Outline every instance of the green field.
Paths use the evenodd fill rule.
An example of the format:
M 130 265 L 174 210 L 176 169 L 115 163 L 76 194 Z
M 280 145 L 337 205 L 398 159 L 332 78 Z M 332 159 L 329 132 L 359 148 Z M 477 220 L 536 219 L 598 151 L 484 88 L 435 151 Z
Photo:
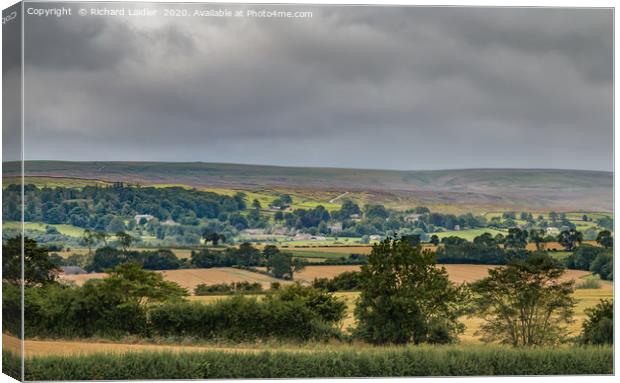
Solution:
M 77 178 L 49 177 L 43 177 L 25 176 L 25 184 L 32 184 L 40 188 L 49 187 L 47 188 L 64 187 L 82 188 L 86 186 L 105 186 L 111 184 L 105 181 Z M 3 177 L 3 188 L 10 184 L 21 184 L 21 177 Z
M 613 374 L 613 347 L 549 348 L 538 348 L 522 349 L 494 346 L 466 347 L 458 346 L 425 346 L 361 348 L 355 347 L 340 351 L 298 351 L 228 352 L 224 351 L 188 352 L 135 352 L 122 354 L 105 353 L 77 356 L 50 356 L 25 358 L 25 380 L 126 380 L 149 379 L 198 379 L 277 378 L 353 377 L 464 376 L 507 375 L 544 375 Z M 19 358 L 6 350 L 3 354 L 4 372 L 14 376 L 20 376 Z
M 73 237 L 80 237 L 83 235 L 84 229 L 75 226 L 64 224 L 49 224 L 34 222 L 24 222 L 24 230 L 32 230 L 46 232 L 46 226 L 51 226 L 56 228 L 61 234 Z M 3 229 L 12 230 L 21 230 L 21 223 L 14 221 L 2 221 Z
M 474 229 L 455 231 L 447 231 L 439 233 L 435 233 L 440 239 L 451 236 L 455 236 L 471 241 L 476 237 L 485 233 L 488 233 L 494 236 L 498 234 L 506 235 L 508 231 L 502 231 L 494 229 L 488 228 L 483 228 L 479 229 Z

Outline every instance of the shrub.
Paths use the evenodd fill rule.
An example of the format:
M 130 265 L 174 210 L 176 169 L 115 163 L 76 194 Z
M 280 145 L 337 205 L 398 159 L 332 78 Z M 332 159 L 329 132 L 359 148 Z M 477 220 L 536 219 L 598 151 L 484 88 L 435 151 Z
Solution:
M 251 283 L 247 281 L 243 281 L 241 282 L 235 282 L 228 284 L 224 283 L 220 284 L 206 285 L 208 284 L 201 284 L 197 285 L 194 291 L 194 294 L 200 296 L 207 295 L 222 294 L 245 293 L 259 293 L 263 291 L 262 285 L 257 282 Z
M 590 270 L 591 263 L 602 253 L 606 250 L 603 248 L 594 246 L 586 244 L 582 244 L 572 253 L 565 259 L 565 266 L 570 269 L 585 270 Z
M 102 280 L 89 280 L 82 286 L 67 286 L 54 283 L 24 288 L 25 333 L 27 337 L 89 337 L 93 336 L 114 337 L 126 335 L 149 336 L 149 328 L 147 317 L 148 304 L 181 299 L 188 293 L 173 282 L 165 281 L 161 274 L 143 270 L 136 264 L 123 264 L 110 271 L 110 276 Z M 19 334 L 19 324 L 21 301 L 18 287 L 3 282 L 3 309 L 7 315 L 3 322 L 7 330 L 14 334 Z
M 6 282 L 2 282 L 2 326 L 3 330 L 17 336 L 21 333 L 21 315 L 22 311 L 20 287 L 14 284 Z
M 323 289 L 331 292 L 340 291 L 359 291 L 361 286 L 361 281 L 362 281 L 360 272 L 351 271 L 342 273 L 336 276 L 331 279 L 327 278 L 317 278 L 313 280 L 312 286 L 316 288 Z
M 25 315 L 26 319 L 24 324 L 26 337 L 85 337 L 96 336 L 114 337 L 129 334 L 146 335 L 146 318 L 144 308 L 137 303 L 123 302 L 103 289 L 99 281 L 86 283 L 83 287 L 69 287 L 58 285 L 51 285 L 38 288 L 28 288 L 24 290 Z M 6 296 L 2 302 L 9 307 L 15 307 L 16 303 L 8 302 Z
M 599 275 L 602 279 L 607 280 L 613 280 L 613 254 L 611 250 L 608 250 L 603 253 L 599 254 L 594 260 L 590 266 L 590 271 L 594 273 Z
M 182 261 L 171 250 L 165 249 L 161 249 L 153 251 L 134 251 L 118 249 L 106 246 L 96 250 L 90 263 L 86 266 L 87 271 L 100 272 L 105 271 L 106 269 L 115 267 L 122 264 L 133 262 L 141 264 L 144 269 L 151 270 L 164 270 L 177 269 L 182 265 Z
M 595 345 L 608 344 L 613 344 L 613 338 L 614 334 L 613 329 L 613 302 L 606 300 L 602 300 L 593 308 L 586 309 L 587 318 L 583 323 L 579 341 L 583 344 L 591 344 Z
M 205 339 L 252 340 L 273 338 L 303 341 L 311 339 L 324 340 L 342 335 L 335 325 L 342 320 L 347 305 L 331 295 L 315 289 L 292 285 L 270 293 L 263 300 L 239 295 L 228 299 L 219 300 L 211 304 L 204 304 L 192 302 L 162 304 L 149 309 L 149 317 L 154 334 L 162 336 L 192 336 Z
M 575 285 L 575 289 L 599 289 L 601 288 L 601 284 L 599 280 L 595 277 L 589 277 L 585 278 L 579 283 Z

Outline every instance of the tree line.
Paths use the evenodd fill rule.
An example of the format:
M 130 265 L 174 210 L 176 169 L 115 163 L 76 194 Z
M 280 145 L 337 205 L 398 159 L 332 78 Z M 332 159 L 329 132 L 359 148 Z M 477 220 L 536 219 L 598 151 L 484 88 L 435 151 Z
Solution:
M 108 270 L 109 276 L 101 280 L 89 280 L 82 287 L 63 285 L 56 280 L 58 269 L 48 258 L 46 249 L 25 237 L 26 258 L 24 301 L 26 313 L 26 333 L 30 336 L 75 337 L 137 335 L 145 337 L 170 336 L 188 336 L 206 339 L 254 340 L 272 338 L 300 340 L 346 338 L 339 328 L 347 305 L 329 292 L 329 283 L 315 281 L 313 288 L 295 285 L 273 289 L 261 300 L 240 295 L 211 305 L 185 301 L 188 292 L 174 283 L 164 280 L 161 274 L 145 270 L 137 263 L 125 263 Z M 464 328 L 460 318 L 464 315 L 480 317 L 483 322 L 479 334 L 484 342 L 496 342 L 517 346 L 555 345 L 569 341 L 567 325 L 571 322 L 575 305 L 573 281 L 563 281 L 564 266 L 544 251 L 537 251 L 526 259 L 511 260 L 507 265 L 489 270 L 488 276 L 474 283 L 458 285 L 450 281 L 444 267 L 438 267 L 434 254 L 404 239 L 387 239 L 373 246 L 368 264 L 363 266 L 359 275 L 350 274 L 339 279 L 339 284 L 359 287 L 360 295 L 354 310 L 357 323 L 351 338 L 377 344 L 454 343 Z M 20 282 L 15 269 L 21 254 L 12 243 L 3 244 L 3 265 L 8 272 L 3 279 L 3 326 L 12 333 L 19 333 L 21 301 Z M 602 301 L 588 312 L 581 335 L 573 341 L 586 344 L 610 343 L 614 340 L 610 302 Z
M 116 234 L 116 248 L 108 245 L 95 250 L 93 255 L 84 260 L 77 256 L 73 256 L 66 260 L 56 256 L 59 265 L 83 265 L 87 271 L 99 272 L 122 263 L 131 261 L 141 263 L 145 269 L 158 270 L 185 268 L 236 267 L 254 268 L 259 266 L 267 267 L 269 274 L 277 278 L 293 279 L 294 273 L 303 269 L 307 263 L 274 245 L 266 245 L 262 251 L 246 241 L 237 247 L 218 248 L 205 246 L 204 248 L 192 251 L 189 260 L 180 260 L 171 250 L 163 249 L 148 251 L 131 251 L 132 237 L 123 231 Z M 455 236 L 444 237 L 440 240 L 436 237 L 431 238 L 430 243 L 437 246 L 435 253 L 437 261 L 444 264 L 475 264 L 504 265 L 515 259 L 527 259 L 533 252 L 526 249 L 527 243 L 535 243 L 537 250 L 543 250 L 545 242 L 541 231 L 511 228 L 506 235 L 500 233 L 494 236 L 485 232 L 471 241 Z M 582 234 L 575 230 L 560 232 L 557 239 L 562 246 L 572 253 L 563 261 L 567 268 L 591 271 L 606 280 L 613 280 L 612 254 L 613 238 L 610 232 L 606 230 L 599 232 L 597 239 L 598 247 L 582 244 Z M 347 257 L 327 260 L 319 264 L 348 264 L 363 265 L 368 263 L 368 257 L 364 255 L 352 254 Z M 216 245 L 225 237 L 215 232 L 204 231 L 205 243 L 210 242 Z M 92 244 L 91 238 L 104 237 L 103 241 L 107 244 L 106 233 L 85 231 L 85 243 Z M 401 237 L 415 246 L 422 243 L 419 235 L 408 235 Z M 92 252 L 91 245 L 88 252 Z
M 371 235 L 391 236 L 418 235 L 427 242 L 435 232 L 483 228 L 507 229 L 518 227 L 530 231 L 540 231 L 552 226 L 562 231 L 576 230 L 576 225 L 563 213 L 550 212 L 547 217 L 526 212 L 505 212 L 488 220 L 485 216 L 470 213 L 459 215 L 432 212 L 426 207 L 421 206 L 403 211 L 397 211 L 376 203 L 361 206 L 349 199 L 344 199 L 339 209 L 330 211 L 320 204 L 312 208 L 293 208 L 292 196 L 280 192 L 268 207 L 240 192 L 228 195 L 178 187 L 163 188 L 128 186 L 117 182 L 112 186 L 102 186 L 39 188 L 31 184 L 24 187 L 26 204 L 24 214 L 26 221 L 53 224 L 67 224 L 97 232 L 113 233 L 126 231 L 139 238 L 146 234 L 153 236 L 163 244 L 199 245 L 205 231 L 216 232 L 232 243 L 241 231 L 248 229 L 264 229 L 268 231 L 285 228 L 289 233 L 300 231 L 314 235 L 329 235 L 343 237 L 361 237 L 366 243 Z M 3 191 L 3 219 L 21 221 L 20 201 L 21 185 L 8 185 Z M 52 226 L 49 232 L 29 232 L 29 236 L 36 235 L 39 240 L 47 242 L 70 243 L 71 239 L 54 232 Z M 597 225 L 611 230 L 614 221 L 608 217 L 596 218 Z M 549 242 L 553 238 L 543 233 L 540 237 Z M 594 221 L 584 214 L 582 221 Z M 594 234 L 587 229 L 588 240 Z M 524 223 L 517 225 L 518 216 Z

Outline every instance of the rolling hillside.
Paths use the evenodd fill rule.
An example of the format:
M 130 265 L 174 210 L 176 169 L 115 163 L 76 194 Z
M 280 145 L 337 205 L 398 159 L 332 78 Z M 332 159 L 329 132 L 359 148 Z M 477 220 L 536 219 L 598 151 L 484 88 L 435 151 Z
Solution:
M 447 206 L 456 205 L 469 208 L 546 210 L 553 209 L 560 211 L 595 211 L 612 212 L 613 173 L 598 171 L 538 169 L 477 169 L 414 171 L 290 167 L 209 163 L 101 162 L 28 161 L 25 165 L 27 176 L 41 176 L 127 182 L 145 185 L 152 184 L 182 184 L 194 187 L 236 188 L 250 190 L 254 188 L 299 189 L 330 191 L 336 193 L 349 192 L 351 198 L 367 201 L 379 201 L 393 206 L 398 205 L 407 206 L 419 204 Z M 19 174 L 19 163 L 10 162 L 2 164 L 6 176 Z

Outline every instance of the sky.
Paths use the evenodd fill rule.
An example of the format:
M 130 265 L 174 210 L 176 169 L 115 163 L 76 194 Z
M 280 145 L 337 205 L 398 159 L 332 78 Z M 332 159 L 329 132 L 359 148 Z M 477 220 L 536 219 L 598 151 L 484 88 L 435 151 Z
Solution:
M 606 170 L 613 169 L 612 48 L 612 11 L 603 9 L 369 7 L 266 6 L 220 6 L 211 4 L 185 6 L 188 10 L 241 9 L 312 11 L 312 18 L 296 19 L 213 17 L 39 17 L 25 17 L 25 159 L 149 161 L 195 161 L 304 166 L 397 169 L 406 170 L 472 168 L 556 168 Z M 150 5 L 162 13 L 163 5 Z

